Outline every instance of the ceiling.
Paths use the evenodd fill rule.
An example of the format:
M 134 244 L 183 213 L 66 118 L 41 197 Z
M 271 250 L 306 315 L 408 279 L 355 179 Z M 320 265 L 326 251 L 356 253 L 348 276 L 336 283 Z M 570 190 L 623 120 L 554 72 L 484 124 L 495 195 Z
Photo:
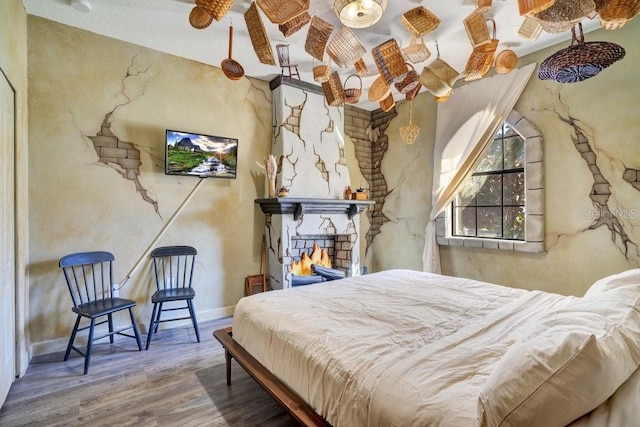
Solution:
M 243 66 L 246 75 L 268 81 L 280 74 L 280 67 L 261 64 L 253 50 L 243 16 L 251 4 L 251 0 L 236 0 L 229 14 L 222 19 L 201 30 L 194 29 L 189 23 L 189 14 L 194 5 L 194 0 L 84 0 L 91 5 L 91 12 L 80 12 L 70 6 L 71 0 L 23 0 L 27 13 L 117 39 L 219 67 L 222 60 L 228 56 L 228 34 L 230 22 L 234 26 L 233 58 Z M 462 20 L 474 10 L 476 0 L 391 0 L 381 20 L 372 27 L 353 30 L 367 50 L 364 58 L 370 70 L 377 71 L 369 50 L 393 37 L 401 47 L 409 45 L 410 35 L 401 22 L 402 13 L 421 4 L 438 16 L 442 22 L 435 30 L 425 36 L 424 41 L 433 55 L 426 61 L 415 66 L 419 74 L 423 67 L 435 58 L 435 42 L 438 42 L 441 58 L 459 71 L 463 70 L 472 50 Z M 500 41 L 499 51 L 507 47 L 515 51 L 520 57 L 570 38 L 570 33 L 554 35 L 543 32 L 536 41 L 524 40 L 516 34 L 523 20 L 518 13 L 518 2 L 514 0 L 494 0 L 490 16 L 495 19 L 497 26 L 497 37 Z M 302 80 L 313 83 L 312 58 L 304 49 L 308 25 L 287 38 L 260 12 L 275 54 L 275 44 L 289 43 L 291 63 L 298 64 Z M 310 0 L 310 15 L 316 15 L 340 28 L 340 23 L 333 10 L 333 0 Z M 363 95 L 358 107 L 370 110 L 378 108 L 378 104 L 367 101 L 367 89 L 375 79 L 376 75 L 363 78 Z M 600 27 L 597 20 L 584 19 L 583 24 L 586 32 Z M 354 72 L 353 68 L 338 69 L 343 80 Z M 400 100 L 405 97 L 396 92 L 395 97 Z

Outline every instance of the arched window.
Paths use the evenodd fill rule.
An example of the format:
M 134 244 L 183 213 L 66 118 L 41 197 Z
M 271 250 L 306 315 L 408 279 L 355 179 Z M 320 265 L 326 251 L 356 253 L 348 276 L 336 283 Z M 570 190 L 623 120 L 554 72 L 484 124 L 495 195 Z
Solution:
M 514 110 L 501 127 L 477 168 L 446 211 L 437 218 L 438 244 L 443 245 L 490 248 L 531 252 L 544 252 L 543 159 L 543 143 L 541 134 L 531 122 Z

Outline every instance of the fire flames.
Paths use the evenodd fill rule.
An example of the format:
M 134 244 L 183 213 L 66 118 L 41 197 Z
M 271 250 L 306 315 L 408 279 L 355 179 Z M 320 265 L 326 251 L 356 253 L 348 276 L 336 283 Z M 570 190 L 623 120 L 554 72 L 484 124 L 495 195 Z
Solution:
M 317 244 L 314 242 L 313 248 L 310 257 L 306 252 L 302 254 L 300 261 L 292 261 L 291 266 L 291 272 L 295 275 L 312 275 L 311 265 L 316 264 L 324 267 L 331 268 L 332 264 L 328 254 L 325 249 L 320 250 Z

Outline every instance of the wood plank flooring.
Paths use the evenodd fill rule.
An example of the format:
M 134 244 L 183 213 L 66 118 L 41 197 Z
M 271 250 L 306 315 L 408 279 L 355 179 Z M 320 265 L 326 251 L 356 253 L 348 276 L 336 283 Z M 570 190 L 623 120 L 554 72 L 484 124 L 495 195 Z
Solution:
M 134 340 L 118 336 L 112 346 L 106 339 L 95 345 L 90 369 L 88 375 L 83 375 L 83 358 L 73 352 L 68 362 L 63 362 L 63 353 L 44 355 L 33 359 L 25 376 L 15 381 L 0 412 L 0 426 L 72 426 L 83 425 L 104 426 L 233 426 L 247 427 L 254 426 L 285 427 L 298 425 L 291 417 L 234 362 L 232 362 L 232 386 L 226 387 L 224 351 L 212 334 L 214 330 L 231 325 L 231 318 L 199 323 L 202 343 L 197 344 L 193 328 L 187 327 L 160 331 L 154 338 L 148 351 L 139 352 Z

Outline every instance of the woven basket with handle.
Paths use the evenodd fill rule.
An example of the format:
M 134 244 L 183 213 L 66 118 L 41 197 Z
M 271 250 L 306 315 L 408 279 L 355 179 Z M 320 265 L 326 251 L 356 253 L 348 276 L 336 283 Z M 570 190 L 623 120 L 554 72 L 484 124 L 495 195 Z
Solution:
M 496 37 L 496 25 L 494 19 L 489 19 L 493 24 L 493 36 L 489 42 L 478 46 L 474 48 L 469 58 L 465 67 L 464 78 L 465 81 L 471 81 L 479 79 L 485 76 L 488 72 L 493 64 L 499 41 Z
M 477 10 L 479 10 L 484 13 L 491 11 L 492 5 L 492 0 L 477 0 Z
M 245 12 L 244 17 L 247 27 L 253 48 L 260 62 L 269 65 L 276 65 L 272 49 L 266 31 L 255 2 L 252 2 L 248 10 Z
M 305 43 L 305 51 L 319 61 L 323 61 L 325 48 L 331 34 L 333 32 L 334 26 L 317 16 L 313 16 L 307 35 Z
M 363 45 L 353 32 L 348 27 L 343 26 L 339 31 L 335 33 L 329 42 L 326 47 L 326 51 L 329 56 L 339 67 L 344 68 L 353 66 L 353 64 L 365 54 L 366 50 Z
M 538 77 L 542 80 L 554 80 L 561 83 L 572 83 L 585 80 L 594 76 L 607 67 L 624 57 L 626 53 L 623 47 L 613 43 L 597 41 L 593 42 L 585 42 L 581 22 L 578 26 L 580 33 L 577 37 L 575 27 L 572 28 L 572 40 L 570 46 L 555 53 L 544 60 L 538 68 Z
M 333 71 L 327 81 L 322 83 L 323 92 L 327 101 L 328 105 L 333 106 L 337 106 L 342 105 L 345 101 L 345 93 L 343 85 L 337 72 Z
M 406 29 L 415 37 L 421 37 L 437 28 L 441 21 L 436 15 L 423 6 L 419 6 L 406 12 L 402 16 L 402 22 Z
M 489 42 L 491 38 L 484 13 L 479 10 L 475 10 L 463 20 L 464 26 L 471 44 L 474 48 L 481 45 Z
M 219 21 L 228 13 L 232 6 L 235 0 L 196 0 L 196 5 L 201 7 L 205 9 L 215 20 Z
M 344 83 L 345 102 L 351 104 L 355 104 L 359 102 L 362 92 L 362 79 L 356 74 L 350 74 L 346 79 Z M 346 87 L 349 80 L 354 77 L 359 81 L 359 87 L 348 88 Z
M 416 97 L 420 90 L 422 86 L 419 82 L 417 86 L 416 86 L 411 90 L 405 94 L 405 97 L 407 101 L 412 101 Z
M 418 39 L 412 36 L 410 43 L 407 47 L 401 49 L 403 55 L 406 60 L 414 64 L 426 61 L 431 55 L 431 53 L 423 41 L 421 37 L 418 41 Z
M 257 0 L 258 5 L 273 24 L 282 24 L 303 13 L 309 9 L 309 0 L 289 0 L 285 1 L 279 0 Z
M 304 11 L 304 12 L 289 20 L 279 25 L 279 29 L 286 38 L 290 36 L 301 29 L 311 21 L 311 17 L 308 11 Z
M 405 62 L 399 47 L 395 39 L 391 39 L 373 48 L 371 51 L 374 61 L 378 69 L 380 74 L 388 84 L 391 84 L 402 79 L 409 70 Z
M 405 94 L 413 89 L 420 84 L 418 75 L 414 68 L 411 64 L 407 64 L 410 69 L 403 79 L 395 83 L 395 87 L 398 92 L 402 94 Z

